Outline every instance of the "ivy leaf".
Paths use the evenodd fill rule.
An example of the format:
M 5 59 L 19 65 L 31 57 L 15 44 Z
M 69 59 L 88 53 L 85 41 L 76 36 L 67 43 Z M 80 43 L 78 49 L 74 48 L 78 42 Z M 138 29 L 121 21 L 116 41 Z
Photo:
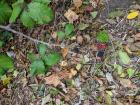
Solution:
M 53 54 L 49 54 L 49 55 L 44 57 L 44 61 L 46 65 L 51 66 L 52 66 L 58 63 L 59 62 L 61 57 L 60 56 L 58 53 L 51 53 Z
M 48 4 L 46 5 L 51 4 L 49 3 L 53 0 L 33 0 L 33 1 L 41 3 Z
M 69 23 L 65 25 L 65 33 L 66 35 L 70 35 L 74 30 L 74 25 L 71 23 Z
M 129 64 L 130 63 L 130 59 L 126 52 L 120 50 L 119 52 L 119 56 L 120 60 L 123 64 Z
M 5 69 L 13 69 L 14 67 L 13 61 L 9 56 L 2 54 L 0 54 L 0 68 Z
M 31 2 L 28 6 L 29 12 L 29 16 L 35 21 L 39 24 L 43 24 L 51 22 L 54 18 L 54 14 L 52 9 L 46 5 L 41 3 L 35 2 Z
M 33 20 L 29 15 L 29 13 L 25 10 L 24 10 L 21 15 L 20 19 L 24 26 L 30 28 L 32 28 L 35 24 L 35 22 Z
M 12 11 L 10 7 L 7 3 L 1 1 L 0 4 L 0 24 L 2 24 L 6 23 L 9 19 L 11 15 Z
M 47 49 L 46 45 L 42 44 L 39 44 L 39 54 L 42 56 L 44 56 L 46 52 L 46 47 Z
M 38 59 L 39 60 L 35 60 L 30 66 L 30 73 L 33 77 L 33 75 L 41 74 L 45 74 L 47 70 L 45 68 L 44 62 L 42 60 Z
M 66 34 L 62 31 L 57 31 L 57 34 L 58 38 L 62 40 L 63 38 L 64 40 L 65 35 Z
M 97 40 L 100 42 L 105 43 L 109 41 L 109 36 L 107 31 L 105 30 L 98 32 L 97 35 Z
M 23 7 L 24 0 L 19 0 L 12 5 L 13 9 L 12 14 L 9 21 L 11 23 L 15 22 L 17 18 L 21 12 Z
M 128 69 L 127 70 L 127 71 L 129 78 L 133 76 L 134 74 L 134 70 L 130 68 Z

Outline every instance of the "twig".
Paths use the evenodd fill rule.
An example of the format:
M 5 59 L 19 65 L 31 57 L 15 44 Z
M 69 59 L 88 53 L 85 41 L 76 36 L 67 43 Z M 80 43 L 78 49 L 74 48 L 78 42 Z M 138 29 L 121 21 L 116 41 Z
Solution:
M 39 43 L 44 44 L 51 48 L 51 47 L 55 46 L 56 47 L 61 47 L 61 45 L 55 44 L 50 44 L 46 42 L 39 40 L 33 38 L 24 34 L 13 29 L 8 26 L 6 26 L 0 25 L 0 29 L 2 29 L 13 33 L 18 36 L 22 36 L 36 43 Z

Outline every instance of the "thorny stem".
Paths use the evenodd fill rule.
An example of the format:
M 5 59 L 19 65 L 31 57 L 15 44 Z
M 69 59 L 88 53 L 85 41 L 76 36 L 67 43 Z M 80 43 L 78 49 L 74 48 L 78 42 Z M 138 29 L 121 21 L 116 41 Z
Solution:
M 18 36 L 22 36 L 36 43 L 39 43 L 44 44 L 51 48 L 51 47 L 55 46 L 56 47 L 61 47 L 61 45 L 57 44 L 52 44 L 39 40 L 33 38 L 24 34 L 13 29 L 8 26 L 6 26 L 0 25 L 0 29 L 2 29 L 13 33 Z

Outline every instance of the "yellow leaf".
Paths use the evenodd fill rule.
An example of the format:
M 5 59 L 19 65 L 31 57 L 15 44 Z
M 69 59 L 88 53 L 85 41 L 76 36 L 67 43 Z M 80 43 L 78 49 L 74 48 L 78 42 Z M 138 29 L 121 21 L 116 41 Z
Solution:
M 127 19 L 132 19 L 136 18 L 139 14 L 139 11 L 136 11 L 132 12 L 127 15 Z
M 8 86 L 6 85 L 10 84 L 10 82 L 11 78 L 4 75 L 2 78 L 2 82 L 4 86 Z

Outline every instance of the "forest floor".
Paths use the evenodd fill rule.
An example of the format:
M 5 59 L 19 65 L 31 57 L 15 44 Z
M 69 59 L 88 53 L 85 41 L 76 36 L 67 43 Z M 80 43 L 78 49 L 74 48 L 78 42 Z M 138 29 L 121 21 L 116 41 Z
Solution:
M 30 52 L 38 53 L 37 44 L 32 41 L 27 39 L 23 37 L 16 36 L 7 43 L 6 47 L 0 49 L 0 51 L 8 54 L 14 58 L 14 62 L 16 69 L 13 74 L 6 74 L 11 77 L 10 82 L 4 87 L 1 80 L 0 85 L 0 105 L 140 105 L 140 15 L 133 19 L 127 19 L 128 14 L 133 11 L 140 11 L 140 5 L 132 0 L 105 0 L 98 2 L 98 0 L 83 0 L 81 6 L 80 1 L 82 0 L 75 0 L 78 4 L 75 3 L 71 0 L 53 0 L 51 5 L 55 12 L 55 18 L 53 22 L 49 24 L 36 27 L 30 30 L 24 28 L 19 23 L 12 25 L 12 28 L 19 32 L 23 33 L 33 38 L 47 42 L 55 44 L 59 44 L 62 46 L 52 46 L 51 50 L 52 49 L 57 52 L 60 52 L 63 56 L 63 58 L 58 65 L 53 66 L 45 76 L 37 76 L 31 77 L 28 75 L 30 62 L 27 57 L 27 54 Z M 63 41 L 59 41 L 56 37 L 55 32 L 62 29 L 64 24 L 68 22 L 66 14 L 68 10 L 72 10 L 69 14 L 72 14 L 72 18 L 68 21 L 72 21 L 75 27 L 74 32 L 74 36 Z M 97 40 L 97 33 L 103 30 L 107 31 L 110 40 L 106 43 L 102 43 Z M 57 85 L 56 75 L 62 78 Z M 42 79 L 48 77 L 50 84 Z M 67 74 L 72 76 L 69 78 L 64 78 Z M 50 32 L 51 36 L 47 37 Z M 71 74 L 67 73 L 69 70 Z

